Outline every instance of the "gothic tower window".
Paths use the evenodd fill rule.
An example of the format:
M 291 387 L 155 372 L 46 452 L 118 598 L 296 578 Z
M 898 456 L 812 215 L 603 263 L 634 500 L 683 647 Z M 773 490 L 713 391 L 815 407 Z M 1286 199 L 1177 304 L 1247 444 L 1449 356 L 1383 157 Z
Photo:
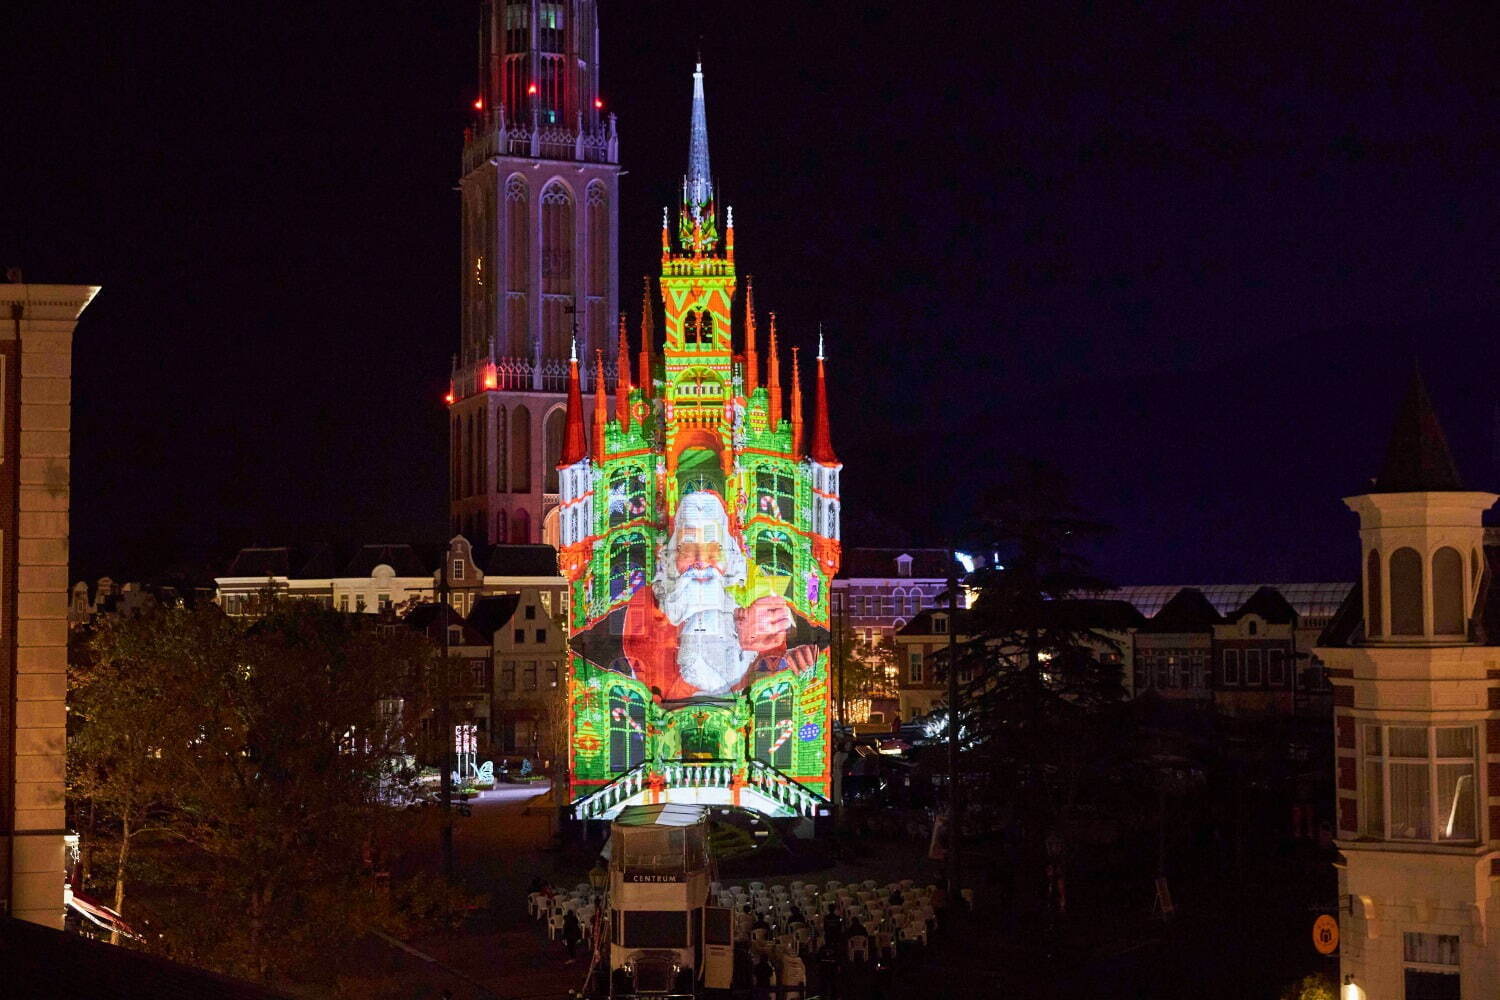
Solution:
M 610 688 L 609 703 L 610 768 L 617 773 L 629 770 L 645 760 L 645 708 L 643 696 L 637 691 L 615 686 Z
M 1463 560 L 1458 551 L 1446 546 L 1437 550 L 1432 557 L 1433 619 L 1434 633 L 1440 635 L 1459 635 L 1466 632 L 1463 596 L 1464 588 Z
M 1366 623 L 1366 634 L 1371 637 L 1383 636 L 1382 589 L 1381 559 L 1378 551 L 1372 549 L 1367 556 L 1366 593 L 1367 614 Z
M 605 307 L 610 271 L 610 223 L 608 198 L 603 184 L 596 182 L 589 185 L 586 196 L 587 251 L 587 287 L 590 342 L 595 345 L 609 343 Z
M 635 466 L 626 466 L 612 471 L 609 478 L 608 521 L 610 527 L 647 516 L 647 480 L 643 470 Z
M 524 510 L 517 510 L 513 516 L 512 523 L 511 542 L 515 544 L 527 544 L 531 543 L 530 520 L 529 514 Z
M 544 493 L 559 493 L 559 482 L 557 464 L 561 458 L 562 440 L 565 430 L 565 411 L 561 406 L 550 410 L 544 422 L 544 474 L 545 478 Z
M 791 686 L 784 682 L 759 692 L 754 710 L 754 757 L 781 769 L 788 769 L 792 764 L 793 726 L 793 700 Z
M 612 601 L 623 596 L 628 596 L 646 582 L 647 545 L 644 536 L 636 531 L 631 531 L 613 541 L 610 548 L 609 596 Z
M 756 470 L 756 508 L 754 514 L 766 516 L 785 522 L 795 522 L 795 479 L 791 474 L 775 466 L 764 466 Z
M 757 565 L 763 573 L 778 576 L 790 576 L 794 570 L 791 542 L 786 532 L 775 530 L 765 530 L 757 536 L 755 546 L 755 559 Z
M 494 440 L 495 450 L 495 489 L 497 493 L 507 492 L 508 472 L 508 449 L 506 411 L 503 406 L 496 409 L 495 420 Z M 497 537 L 497 541 L 504 540 Z
M 506 300 L 508 342 L 500 345 L 502 352 L 513 357 L 526 357 L 532 354 L 527 340 L 528 322 L 527 294 L 529 289 L 531 228 L 527 184 L 523 178 L 513 175 L 506 183 L 506 205 L 507 227 L 506 249 L 507 265 Z
M 569 311 L 573 306 L 572 297 L 574 292 L 573 269 L 574 219 L 572 196 L 564 185 L 554 180 L 542 193 L 542 289 L 545 312 L 545 355 L 551 357 L 565 357 L 568 352 L 572 324 Z
M 1411 547 L 1403 547 L 1396 550 L 1390 557 L 1390 605 L 1391 635 L 1396 636 L 1415 636 L 1424 634 L 1423 563 L 1421 556 Z
M 510 478 L 512 492 L 525 493 L 531 491 L 531 424 L 529 410 L 524 406 L 517 406 L 513 412 L 511 420 L 511 474 Z

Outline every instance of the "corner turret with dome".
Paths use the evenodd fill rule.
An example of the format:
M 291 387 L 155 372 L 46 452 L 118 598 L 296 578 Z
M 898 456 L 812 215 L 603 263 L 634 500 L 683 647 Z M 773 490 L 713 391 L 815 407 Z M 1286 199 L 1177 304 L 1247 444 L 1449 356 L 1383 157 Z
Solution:
M 611 405 L 597 352 L 592 440 L 583 433 L 585 409 L 576 360 L 570 367 L 564 454 L 559 459 L 560 564 L 570 584 L 570 796 L 576 818 L 605 819 L 636 802 L 734 803 L 772 815 L 815 817 L 826 813 L 831 777 L 828 658 L 829 594 L 840 559 L 839 463 L 833 449 L 821 335 L 811 449 L 804 450 L 800 369 L 794 348 L 790 407 L 784 413 L 777 325 L 771 315 L 766 385 L 761 386 L 755 307 L 747 278 L 742 329 L 731 323 L 738 286 L 733 208 L 725 206 L 721 231 L 709 164 L 702 63 L 694 69 L 688 170 L 682 185 L 675 235 L 664 210 L 656 294 L 647 280 L 636 385 L 623 365 Z M 627 325 L 620 317 L 616 356 L 629 357 Z M 660 303 L 660 330 L 652 317 Z

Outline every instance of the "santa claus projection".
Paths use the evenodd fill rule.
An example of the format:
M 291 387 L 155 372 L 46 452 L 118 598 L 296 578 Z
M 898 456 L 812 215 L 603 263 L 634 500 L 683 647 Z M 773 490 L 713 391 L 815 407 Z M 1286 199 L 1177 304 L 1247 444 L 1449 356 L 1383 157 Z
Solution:
M 665 702 L 700 696 L 721 697 L 738 693 L 759 677 L 786 670 L 804 672 L 814 668 L 819 647 L 827 644 L 826 630 L 814 627 L 796 615 L 783 594 L 765 592 L 742 607 L 733 594 L 745 591 L 748 564 L 740 541 L 732 532 L 723 500 L 713 491 L 700 491 L 684 495 L 678 506 L 670 537 L 659 554 L 656 579 L 651 586 L 638 586 L 627 602 L 572 639 L 574 650 L 599 666 L 640 679 Z

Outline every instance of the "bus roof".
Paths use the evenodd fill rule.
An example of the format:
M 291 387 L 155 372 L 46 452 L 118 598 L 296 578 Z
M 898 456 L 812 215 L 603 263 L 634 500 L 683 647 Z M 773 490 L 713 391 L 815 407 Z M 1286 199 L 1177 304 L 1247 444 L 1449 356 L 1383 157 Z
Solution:
M 706 817 L 707 811 L 704 806 L 673 803 L 646 805 L 635 805 L 624 808 L 614 820 L 613 825 L 626 827 L 657 826 L 684 827 L 698 824 Z

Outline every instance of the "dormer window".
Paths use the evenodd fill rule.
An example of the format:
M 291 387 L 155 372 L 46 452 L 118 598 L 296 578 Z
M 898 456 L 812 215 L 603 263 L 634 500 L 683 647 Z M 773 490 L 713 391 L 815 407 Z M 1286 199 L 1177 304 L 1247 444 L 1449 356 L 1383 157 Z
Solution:
M 458 626 L 449 626 L 448 631 L 448 643 L 450 646 L 463 645 L 463 635 L 462 628 Z
M 451 579 L 457 581 L 462 581 L 465 577 L 465 567 L 464 560 L 460 558 L 452 559 L 452 564 Z
M 941 635 L 948 633 L 948 620 L 947 616 L 933 616 L 933 633 Z
M 1257 635 L 1258 631 L 1258 622 L 1252 618 L 1247 620 L 1246 627 L 1248 635 L 1253 636 Z
M 908 554 L 902 554 L 896 558 L 897 570 L 897 575 L 901 577 L 911 577 L 912 557 Z

